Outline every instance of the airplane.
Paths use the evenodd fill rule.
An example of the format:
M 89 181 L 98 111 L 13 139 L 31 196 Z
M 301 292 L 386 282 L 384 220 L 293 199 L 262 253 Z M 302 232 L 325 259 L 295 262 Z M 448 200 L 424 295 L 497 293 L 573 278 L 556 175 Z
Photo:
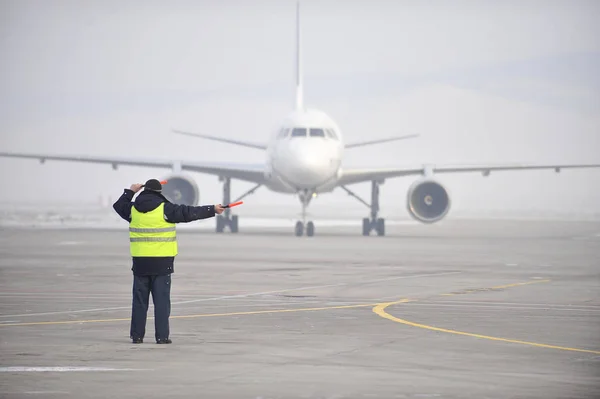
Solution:
M 492 165 L 461 166 L 443 165 L 423 165 L 412 167 L 386 168 L 347 168 L 342 165 L 345 150 L 418 137 L 413 134 L 346 144 L 338 124 L 325 112 L 304 106 L 301 55 L 300 7 L 298 1 L 296 11 L 296 92 L 294 109 L 284 117 L 265 143 L 236 140 L 199 133 L 173 129 L 174 133 L 246 147 L 265 152 L 266 161 L 260 164 L 243 164 L 234 162 L 216 163 L 182 160 L 168 160 L 104 157 L 0 152 L 0 156 L 7 157 L 39 159 L 41 163 L 50 160 L 110 164 L 115 170 L 121 165 L 171 169 L 171 174 L 165 177 L 167 181 L 163 188 L 163 193 L 170 201 L 188 205 L 197 205 L 199 200 L 199 190 L 194 180 L 184 172 L 195 172 L 217 175 L 223 183 L 223 204 L 239 201 L 263 186 L 276 193 L 298 195 L 302 208 L 302 219 L 296 222 L 294 230 L 296 236 L 313 236 L 315 232 L 314 221 L 306 221 L 306 211 L 312 199 L 319 195 L 340 188 L 370 208 L 370 216 L 362 218 L 362 234 L 368 237 L 374 230 L 378 236 L 385 236 L 385 219 L 379 216 L 379 203 L 380 187 L 387 179 L 399 177 L 420 176 L 408 189 L 406 200 L 407 211 L 412 218 L 422 223 L 434 223 L 443 219 L 449 213 L 451 201 L 447 190 L 437 179 L 436 174 L 478 172 L 488 177 L 492 171 L 553 169 L 557 172 L 567 168 L 598 168 L 600 164 Z M 222 233 L 227 229 L 234 234 L 239 231 L 239 215 L 233 215 L 231 209 L 226 209 L 224 213 L 216 216 L 216 233 Z M 231 183 L 233 179 L 255 183 L 254 187 L 231 202 Z M 348 186 L 365 182 L 371 182 L 371 202 L 367 202 L 350 190 Z

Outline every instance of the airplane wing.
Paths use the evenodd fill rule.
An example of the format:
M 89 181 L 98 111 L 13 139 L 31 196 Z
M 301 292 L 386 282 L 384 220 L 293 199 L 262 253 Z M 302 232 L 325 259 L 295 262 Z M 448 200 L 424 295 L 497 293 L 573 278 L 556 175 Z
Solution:
M 265 166 L 261 164 L 216 163 L 187 161 L 127 158 L 66 155 L 36 154 L 28 153 L 16 153 L 0 152 L 0 157 L 4 157 L 38 159 L 42 163 L 48 160 L 106 164 L 111 165 L 113 169 L 117 169 L 121 165 L 172 169 L 174 167 L 189 171 L 198 172 L 226 177 L 257 183 L 264 183 L 264 174 Z
M 465 166 L 461 165 L 453 166 L 447 165 L 445 166 L 425 165 L 418 167 L 394 168 L 350 169 L 344 169 L 341 177 L 338 182 L 338 186 L 342 186 L 361 182 L 413 175 L 423 175 L 445 173 L 479 172 L 486 176 L 492 171 L 525 170 L 553 169 L 558 173 L 561 169 L 574 168 L 599 168 L 600 164 L 563 164 L 527 165 L 521 164 L 517 165 L 506 164 L 504 165 L 479 165 Z

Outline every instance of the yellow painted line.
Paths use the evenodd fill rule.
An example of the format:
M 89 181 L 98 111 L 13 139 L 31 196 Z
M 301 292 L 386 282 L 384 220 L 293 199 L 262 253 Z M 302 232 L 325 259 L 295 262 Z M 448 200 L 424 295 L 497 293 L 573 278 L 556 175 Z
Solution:
M 484 339 L 532 346 L 553 349 L 568 351 L 580 352 L 596 354 L 600 355 L 600 351 L 589 350 L 538 343 L 504 338 L 490 336 L 442 328 L 421 324 L 398 318 L 390 314 L 386 310 L 386 308 L 392 305 L 406 302 L 410 302 L 410 300 L 403 300 L 398 302 L 382 303 L 377 305 L 373 308 L 373 312 L 383 318 L 399 323 L 419 328 L 435 331 L 472 337 Z M 510 284 L 502 286 L 494 287 L 496 289 L 513 287 L 548 282 L 552 280 L 538 280 L 529 282 Z
M 70 324 L 93 323 L 110 322 L 123 321 L 127 321 L 131 318 L 124 319 L 126 318 L 121 318 L 119 319 L 109 319 L 87 320 L 81 320 L 59 321 L 32 322 L 22 323 L 6 323 L 0 324 L 0 327 L 23 326 L 50 325 Z M 148 319 L 153 319 L 153 317 L 149 317 Z
M 392 305 L 416 301 L 412 299 L 403 299 L 398 301 L 385 303 L 373 303 L 324 307 L 280 309 L 255 311 L 203 314 L 171 316 L 170 319 L 200 318 L 207 317 L 219 317 L 252 315 L 318 311 L 340 309 L 348 309 L 366 307 L 372 307 L 373 312 L 382 317 L 395 322 L 407 325 L 430 330 L 474 337 L 491 340 L 535 346 L 539 347 L 572 351 L 600 354 L 600 352 L 596 351 L 550 345 L 488 336 L 446 329 L 420 324 L 397 318 L 386 312 L 386 308 Z M 56 325 L 69 324 L 104 323 L 126 321 L 130 321 L 130 318 L 115 318 L 113 319 L 79 320 L 59 321 L 32 322 L 24 323 L 8 323 L 0 324 L 0 327 L 21 326 Z M 552 280 L 535 280 L 533 281 L 509 284 L 490 288 L 486 290 L 500 289 L 533 284 L 548 282 Z M 467 293 L 480 292 L 487 289 L 479 289 L 477 290 L 468 290 Z M 452 294 L 439 294 L 442 295 L 454 295 Z M 152 316 L 147 319 L 154 319 Z
M 376 306 L 381 305 L 381 303 L 372 303 L 368 304 L 362 304 L 328 307 L 310 308 L 280 309 L 242 312 L 207 314 L 186 315 L 176 316 L 171 316 L 170 319 L 196 318 L 209 317 L 221 317 L 241 315 L 251 315 L 275 313 L 295 312 L 318 311 L 322 310 L 345 309 Z M 114 318 L 112 319 L 73 320 L 61 321 L 27 322 L 23 323 L 1 323 L 0 327 L 23 326 L 58 325 L 75 324 L 100 323 L 118 322 L 125 321 L 130 321 L 130 318 Z M 529 282 L 510 284 L 496 287 L 493 288 L 503 288 L 549 281 L 550 280 L 537 280 Z M 394 303 L 402 303 L 409 300 L 402 300 Z M 154 317 L 148 317 L 150 321 Z
M 365 307 L 372 307 L 378 305 L 377 303 L 371 303 L 367 304 L 363 304 L 336 306 L 311 308 L 278 309 L 257 311 L 237 312 L 223 313 L 201 314 L 189 315 L 171 316 L 170 319 L 198 318 L 207 317 L 221 317 L 243 315 L 274 314 L 278 313 L 299 312 L 317 311 L 339 309 L 347 309 Z M 0 324 L 0 327 L 21 326 L 53 325 L 70 324 L 99 323 L 109 322 L 130 321 L 130 318 L 115 318 L 113 319 L 79 320 L 59 321 L 32 322 L 22 323 L 8 323 Z M 154 319 L 154 317 L 148 317 L 149 320 Z
M 495 337 L 471 333 L 447 329 L 421 324 L 397 318 L 387 313 L 385 309 L 389 306 L 396 303 L 379 304 L 373 308 L 373 312 L 386 319 L 399 323 L 411 326 L 435 331 L 448 333 L 468 336 L 497 341 L 501 341 L 510 343 L 521 344 L 546 348 L 580 352 L 591 353 L 600 355 L 600 351 L 597 351 L 558 346 L 517 340 Z

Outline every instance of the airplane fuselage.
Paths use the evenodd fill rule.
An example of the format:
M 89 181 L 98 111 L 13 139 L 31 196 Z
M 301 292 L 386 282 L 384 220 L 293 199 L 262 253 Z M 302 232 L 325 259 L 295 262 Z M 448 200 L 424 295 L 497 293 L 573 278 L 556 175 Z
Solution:
M 344 146 L 343 137 L 337 124 L 324 112 L 316 110 L 299 110 L 291 113 L 284 118 L 279 127 L 270 138 L 266 154 L 267 159 L 266 186 L 275 192 L 288 193 L 294 193 L 307 190 L 311 193 L 322 193 L 332 191 L 340 175 Z

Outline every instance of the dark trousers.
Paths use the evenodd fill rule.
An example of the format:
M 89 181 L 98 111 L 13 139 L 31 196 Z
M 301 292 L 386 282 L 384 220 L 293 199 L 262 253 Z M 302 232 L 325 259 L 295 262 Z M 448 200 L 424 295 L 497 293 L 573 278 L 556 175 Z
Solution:
M 152 293 L 154 307 L 155 335 L 156 340 L 169 338 L 169 320 L 171 305 L 170 300 L 171 274 L 165 275 L 153 275 L 143 276 L 133 275 L 133 287 L 132 310 L 130 336 L 132 338 L 144 338 L 149 300 L 150 293 Z

